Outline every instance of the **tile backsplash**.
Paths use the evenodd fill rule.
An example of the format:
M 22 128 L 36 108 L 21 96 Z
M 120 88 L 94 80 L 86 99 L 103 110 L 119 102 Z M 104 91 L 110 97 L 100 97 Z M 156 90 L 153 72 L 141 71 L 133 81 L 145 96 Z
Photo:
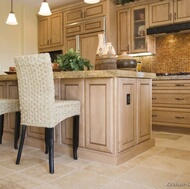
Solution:
M 156 55 L 152 56 L 145 57 L 141 57 L 137 58 L 137 60 L 142 62 L 142 71 L 147 72 L 163 73 L 178 72 L 190 72 L 190 33 L 186 33 L 182 34 L 175 34 L 167 35 L 159 37 L 156 38 Z

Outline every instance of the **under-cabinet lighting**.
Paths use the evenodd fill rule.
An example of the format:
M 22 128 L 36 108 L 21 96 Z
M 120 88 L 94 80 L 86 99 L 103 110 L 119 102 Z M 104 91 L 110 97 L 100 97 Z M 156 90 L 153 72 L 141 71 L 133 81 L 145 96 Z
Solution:
M 148 52 L 145 52 L 143 53 L 130 54 L 127 54 L 132 57 L 139 56 L 149 56 L 154 55 L 152 53 Z
M 99 0 L 84 0 L 84 2 L 88 4 L 92 4 L 99 3 L 101 1 Z

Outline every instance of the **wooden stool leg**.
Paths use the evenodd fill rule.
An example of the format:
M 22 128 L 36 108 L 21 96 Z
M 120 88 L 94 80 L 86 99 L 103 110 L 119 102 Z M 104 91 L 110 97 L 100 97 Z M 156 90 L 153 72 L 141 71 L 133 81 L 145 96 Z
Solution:
M 22 152 L 24 142 L 26 130 L 26 125 L 22 125 L 22 130 L 20 144 L 17 156 L 16 163 L 17 164 L 21 163 L 20 162 L 20 160 Z
M 54 128 L 46 128 L 47 132 L 48 149 L 49 155 L 49 171 L 52 175 L 54 172 Z
M 4 114 L 3 114 L 1 115 L 0 116 L 0 144 L 2 144 L 3 128 L 4 128 Z
M 73 117 L 73 157 L 75 160 L 79 158 L 77 156 L 77 152 L 79 141 L 79 115 L 77 115 Z
M 14 148 L 17 149 L 18 149 L 18 142 L 20 135 L 20 112 L 16 112 L 15 126 L 14 133 Z

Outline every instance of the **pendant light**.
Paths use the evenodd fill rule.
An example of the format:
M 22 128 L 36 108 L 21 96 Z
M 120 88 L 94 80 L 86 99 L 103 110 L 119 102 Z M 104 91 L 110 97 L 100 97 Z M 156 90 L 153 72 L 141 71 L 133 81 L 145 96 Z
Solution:
M 8 16 L 6 23 L 6 24 L 11 25 L 17 25 L 18 23 L 14 13 L 13 12 L 13 0 L 11 0 L 11 11 Z
M 90 4 L 94 4 L 100 2 L 100 0 L 84 0 L 85 3 Z
M 44 16 L 48 16 L 52 14 L 50 10 L 49 6 L 46 0 L 43 0 L 42 5 L 41 3 L 40 12 L 39 10 L 38 14 Z

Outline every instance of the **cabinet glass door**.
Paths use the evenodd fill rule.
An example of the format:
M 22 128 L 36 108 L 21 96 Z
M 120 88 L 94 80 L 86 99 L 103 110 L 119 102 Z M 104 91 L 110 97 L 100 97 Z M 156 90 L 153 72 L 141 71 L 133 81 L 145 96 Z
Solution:
M 145 8 L 140 9 L 134 10 L 133 14 L 135 15 L 133 15 L 134 21 L 133 19 L 134 25 L 133 32 L 134 40 L 133 38 L 134 42 L 133 40 L 134 46 L 134 50 L 136 50 L 140 51 L 146 48 L 145 45 L 146 44 L 145 39 L 146 32 L 145 15 Z

